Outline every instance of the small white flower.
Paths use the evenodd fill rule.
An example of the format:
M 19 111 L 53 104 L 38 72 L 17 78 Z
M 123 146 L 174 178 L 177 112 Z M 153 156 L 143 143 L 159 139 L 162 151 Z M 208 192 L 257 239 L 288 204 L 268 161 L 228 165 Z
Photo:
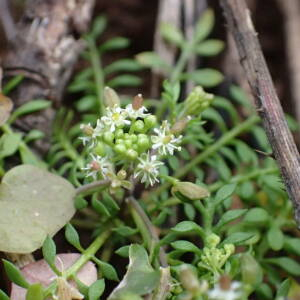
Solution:
M 101 120 L 105 126 L 109 127 L 110 131 L 113 132 L 115 131 L 116 127 L 121 127 L 125 125 L 130 125 L 131 122 L 128 120 L 126 120 L 127 116 L 127 114 L 125 110 L 120 107 L 116 105 L 113 107 L 107 107 L 107 112 L 105 117 L 104 115 L 101 119 Z
M 107 177 L 108 172 L 111 170 L 111 165 L 107 158 L 96 155 L 91 154 L 92 159 L 91 162 L 85 167 L 81 169 L 87 172 L 86 177 L 92 177 L 95 181 L 97 178 L 99 173 L 105 180 Z
M 138 109 L 134 109 L 132 104 L 128 104 L 125 109 L 126 112 L 129 118 L 134 119 L 140 118 L 144 118 L 150 114 L 148 113 L 143 113 L 148 111 L 147 110 L 144 106 L 142 106 Z
M 159 129 L 155 127 L 154 131 L 157 135 L 156 136 L 152 136 L 151 139 L 153 143 L 152 147 L 154 150 L 158 149 L 158 153 L 162 155 L 166 155 L 168 154 L 173 155 L 175 150 L 181 151 L 181 147 L 177 145 L 180 144 L 182 137 L 181 135 L 177 137 L 175 137 L 175 135 L 170 132 L 170 127 L 167 121 L 164 121 L 162 125 Z
M 157 160 L 155 155 L 150 156 L 149 152 L 145 154 L 143 158 L 138 158 L 140 162 L 137 166 L 134 173 L 134 178 L 139 177 L 141 178 L 141 182 L 151 186 L 155 184 L 155 182 L 159 182 L 158 178 L 157 178 L 159 174 L 158 167 L 163 164 L 163 163 Z
M 97 125 L 95 129 L 92 127 L 90 123 L 86 124 L 82 124 L 80 125 L 80 129 L 82 130 L 85 135 L 86 136 L 80 137 L 78 138 L 82 140 L 84 146 L 85 146 L 90 143 L 89 148 L 90 148 L 94 147 L 97 142 L 97 137 L 101 135 L 101 132 L 103 128 L 103 124 L 101 130 L 100 128 L 99 119 L 97 122 Z
M 239 282 L 235 281 L 233 281 L 228 289 L 222 289 L 219 283 L 216 284 L 213 289 L 208 291 L 208 295 L 210 300 L 239 300 L 241 296 L 241 292 L 240 289 L 241 285 Z

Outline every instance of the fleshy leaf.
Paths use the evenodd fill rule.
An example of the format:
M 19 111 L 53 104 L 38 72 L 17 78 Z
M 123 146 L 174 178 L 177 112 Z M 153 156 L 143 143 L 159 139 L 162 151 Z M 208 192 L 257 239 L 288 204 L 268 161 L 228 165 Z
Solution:
M 142 246 L 136 244 L 132 244 L 129 249 L 129 260 L 130 260 L 127 272 L 124 277 L 120 284 L 116 287 L 108 298 L 108 300 L 114 300 L 121 299 L 122 296 L 130 294 L 133 295 L 139 295 L 139 296 L 148 294 L 154 290 L 159 282 L 160 274 L 158 270 L 154 270 L 150 264 L 147 252 Z
M 73 200 L 75 193 L 74 187 L 66 180 L 45 170 L 29 165 L 22 165 L 14 168 L 7 172 L 3 178 L 0 188 L 0 250 L 13 253 L 30 253 L 41 247 L 47 235 L 52 236 L 62 228 L 71 218 L 75 212 Z

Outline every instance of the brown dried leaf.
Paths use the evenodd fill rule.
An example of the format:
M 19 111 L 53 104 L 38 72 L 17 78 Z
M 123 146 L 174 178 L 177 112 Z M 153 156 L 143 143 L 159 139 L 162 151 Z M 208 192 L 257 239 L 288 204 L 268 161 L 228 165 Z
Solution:
M 13 103 L 11 99 L 5 96 L 1 93 L 0 94 L 0 126 L 1 126 L 7 121 L 9 117 L 13 107 Z

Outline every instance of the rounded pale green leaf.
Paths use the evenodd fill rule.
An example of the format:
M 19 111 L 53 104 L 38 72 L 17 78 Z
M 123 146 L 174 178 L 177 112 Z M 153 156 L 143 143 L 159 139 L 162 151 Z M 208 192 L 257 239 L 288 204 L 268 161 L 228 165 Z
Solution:
M 139 63 L 144 66 L 146 67 L 163 68 L 169 67 L 164 60 L 160 57 L 154 52 L 144 52 L 137 54 L 135 57 L 138 62 Z
M 284 235 L 278 226 L 274 225 L 275 226 L 271 226 L 267 233 L 267 240 L 270 247 L 272 249 L 275 251 L 277 251 L 281 250 L 284 244 Z
M 160 274 L 158 270 L 154 270 L 150 264 L 147 252 L 141 245 L 134 244 L 129 247 L 129 261 L 128 269 L 124 277 L 120 283 L 113 291 L 108 298 L 108 300 L 118 300 L 122 297 L 127 294 L 144 295 L 148 294 L 154 290 L 158 286 Z
M 74 187 L 66 180 L 45 170 L 29 165 L 22 165 L 14 168 L 7 172 L 3 178 L 0 188 L 0 250 L 13 253 L 30 253 L 41 247 L 47 235 L 52 236 L 58 232 L 71 218 L 75 212 L 73 200 L 75 193 Z
M 182 74 L 181 79 L 184 80 L 193 80 L 195 83 L 207 88 L 213 87 L 218 85 L 219 84 L 223 81 L 224 77 L 220 72 L 214 69 L 208 68 L 203 68 L 205 69 L 198 70 L 188 73 Z
M 248 211 L 244 218 L 243 223 L 244 221 L 247 225 L 262 226 L 267 226 L 270 218 L 268 213 L 265 209 L 258 207 L 257 208 L 253 208 Z
M 177 27 L 172 24 L 166 23 L 162 23 L 160 27 L 160 32 L 163 37 L 164 38 L 169 42 L 178 46 L 181 46 L 184 42 L 183 34 L 182 33 Z
M 215 39 L 211 39 L 203 42 L 196 47 L 196 53 L 202 56 L 213 56 L 219 54 L 224 48 L 224 42 L 220 40 Z

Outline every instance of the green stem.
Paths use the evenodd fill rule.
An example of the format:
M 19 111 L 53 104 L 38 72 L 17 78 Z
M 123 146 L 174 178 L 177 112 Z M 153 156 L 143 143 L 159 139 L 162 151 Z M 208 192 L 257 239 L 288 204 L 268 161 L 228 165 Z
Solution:
M 206 160 L 209 157 L 218 151 L 222 147 L 227 144 L 233 139 L 237 136 L 253 127 L 254 124 L 259 123 L 260 119 L 257 115 L 253 115 L 239 125 L 235 127 L 229 131 L 213 144 L 209 146 L 206 150 L 199 154 L 183 167 L 176 172 L 173 176 L 178 179 L 184 177 L 192 168 Z M 171 185 L 169 182 L 166 182 L 154 190 L 150 193 L 149 197 L 158 196 L 166 189 Z
M 102 65 L 100 57 L 100 55 L 97 50 L 97 47 L 94 40 L 88 38 L 88 44 L 90 52 L 91 59 L 91 63 L 93 71 L 95 83 L 97 98 L 99 105 L 99 114 L 102 115 L 104 111 L 103 97 L 104 83 L 104 77 L 102 71 Z
M 104 187 L 109 185 L 110 184 L 110 180 L 97 180 L 99 181 L 92 182 L 92 183 L 81 186 L 76 189 L 76 196 L 81 195 L 79 194 L 84 194 L 89 193 L 100 187 Z
M 142 208 L 136 200 L 131 197 L 130 196 L 127 200 L 129 204 L 131 214 L 145 242 L 150 253 L 150 262 L 151 260 L 152 262 L 155 257 L 156 252 L 155 254 L 156 245 L 158 244 L 159 240 L 158 236 L 151 222 L 146 214 Z M 166 267 L 167 266 L 167 262 L 165 254 L 162 248 L 161 248 L 159 252 L 159 257 L 160 265 L 164 267 Z
M 104 243 L 110 235 L 110 230 L 106 229 L 97 237 L 87 249 L 83 251 L 82 255 L 80 257 L 69 269 L 64 272 L 63 271 L 63 276 L 66 280 L 67 279 L 71 277 L 77 273 L 89 260 L 91 260 Z M 46 288 L 44 293 L 45 297 L 45 298 L 49 296 L 55 291 L 57 285 L 55 280 Z
M 194 41 L 191 41 L 190 43 L 186 45 L 182 51 L 176 64 L 170 76 L 170 82 L 173 83 L 179 81 L 181 73 L 184 71 L 185 66 L 187 63 L 193 51 L 194 45 Z

